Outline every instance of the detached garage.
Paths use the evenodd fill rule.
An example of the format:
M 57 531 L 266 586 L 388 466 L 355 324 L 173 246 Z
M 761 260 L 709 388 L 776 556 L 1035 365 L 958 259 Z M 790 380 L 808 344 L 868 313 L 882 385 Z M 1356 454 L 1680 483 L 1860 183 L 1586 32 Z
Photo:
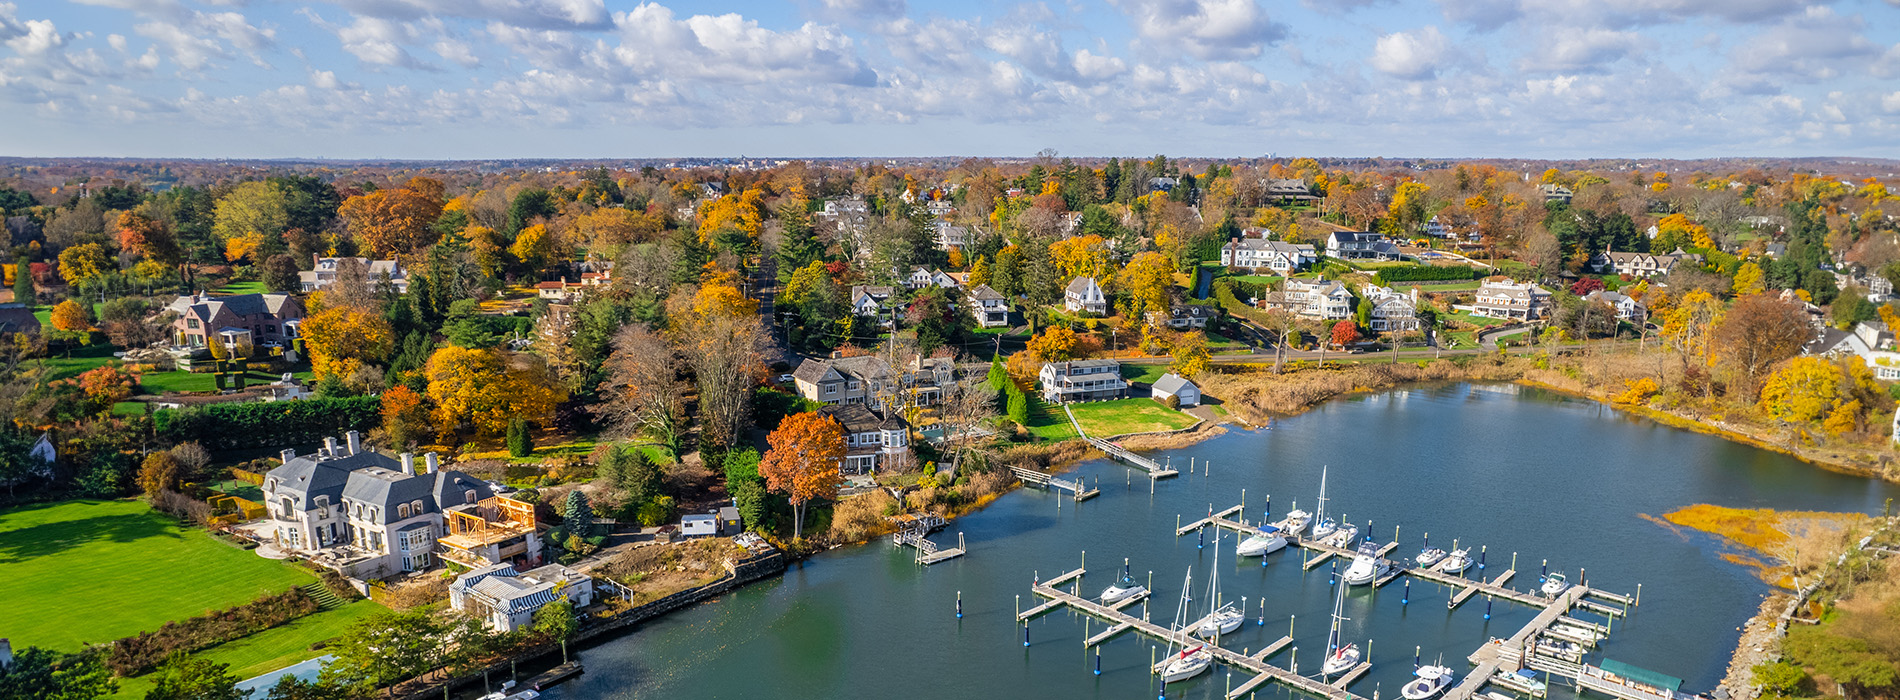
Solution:
M 1178 406 L 1183 408 L 1197 406 L 1201 403 L 1201 392 L 1198 386 L 1189 380 L 1174 373 L 1168 373 L 1156 380 L 1151 389 L 1151 394 L 1154 399 L 1166 403 L 1169 397 L 1175 397 L 1178 401 Z

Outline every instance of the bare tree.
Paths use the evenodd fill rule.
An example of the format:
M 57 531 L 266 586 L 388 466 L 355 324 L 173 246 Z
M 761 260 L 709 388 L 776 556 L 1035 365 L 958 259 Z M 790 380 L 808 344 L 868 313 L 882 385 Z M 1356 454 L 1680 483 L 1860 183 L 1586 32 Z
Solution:
M 762 327 L 756 316 L 715 313 L 706 316 L 694 323 L 682 339 L 683 350 L 693 371 L 699 394 L 701 449 L 729 447 L 738 443 L 749 426 L 751 393 L 763 375 L 762 350 L 765 342 Z
M 324 291 L 324 300 L 327 305 L 333 307 L 348 307 L 360 309 L 373 309 L 377 307 L 375 283 L 371 278 L 369 267 L 360 258 L 346 257 L 338 260 L 335 279 Z
M 676 462 L 681 454 L 686 425 L 683 397 L 691 387 L 680 378 L 684 365 L 675 349 L 662 336 L 635 322 L 623 328 L 614 337 L 613 351 L 604 364 L 607 378 L 600 386 L 602 401 L 592 411 L 610 425 L 611 434 L 622 437 L 651 439 L 668 450 Z
M 985 421 L 996 414 L 996 392 L 985 381 L 978 380 L 967 383 L 958 382 L 944 391 L 942 403 L 939 407 L 939 419 L 944 428 L 945 444 L 949 452 L 959 460 L 973 448 L 978 429 Z
M 1784 301 L 1776 296 L 1764 293 L 1746 296 L 1737 300 L 1714 330 L 1711 340 L 1718 356 L 1741 371 L 1751 398 L 1772 365 L 1799 354 L 1801 347 L 1813 337 L 1805 310 L 1799 301 Z

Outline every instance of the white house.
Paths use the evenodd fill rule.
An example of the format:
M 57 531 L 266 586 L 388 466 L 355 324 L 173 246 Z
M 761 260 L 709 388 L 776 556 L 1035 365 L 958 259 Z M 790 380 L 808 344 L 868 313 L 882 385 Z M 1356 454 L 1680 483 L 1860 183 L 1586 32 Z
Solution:
M 933 224 L 933 236 L 936 248 L 947 251 L 952 248 L 963 248 L 975 242 L 976 238 L 969 228 L 942 221 L 938 221 Z
M 857 285 L 850 289 L 850 303 L 853 313 L 858 316 L 878 319 L 881 324 L 889 325 L 891 319 L 887 318 L 885 313 L 894 292 L 893 287 L 883 286 L 869 286 Z
M 1216 316 L 1213 306 L 1186 304 L 1176 304 L 1171 306 L 1165 317 L 1161 312 L 1153 311 L 1147 313 L 1146 318 L 1151 325 L 1166 325 L 1177 330 L 1202 329 Z
M 1282 309 L 1302 316 L 1327 320 L 1338 320 L 1352 317 L 1354 313 L 1353 299 L 1349 291 L 1338 280 L 1326 280 L 1322 278 L 1314 280 L 1292 279 L 1285 280 L 1282 291 L 1269 293 L 1257 302 L 1259 306 Z
M 534 614 L 548 604 L 565 597 L 576 610 L 591 605 L 594 599 L 593 581 L 587 574 L 559 565 L 548 565 L 522 572 L 508 564 L 495 564 L 466 572 L 456 578 L 449 588 L 451 608 L 481 619 L 490 628 L 499 632 L 510 632 L 532 625 Z
M 1191 381 L 1177 374 L 1170 372 L 1157 379 L 1151 387 L 1151 396 L 1156 400 L 1165 402 L 1168 397 L 1176 397 L 1179 407 L 1191 407 L 1199 405 L 1201 401 L 1201 393 L 1199 387 Z
M 1683 261 L 1701 262 L 1701 255 L 1688 253 L 1679 248 L 1672 253 L 1660 254 L 1608 251 L 1593 256 L 1589 262 L 1593 270 L 1600 274 L 1610 270 L 1619 275 L 1642 278 L 1666 275 Z
M 323 257 L 313 254 L 313 269 L 299 272 L 301 291 L 307 293 L 326 289 L 336 281 L 341 263 L 346 260 L 353 260 L 365 268 L 366 278 L 373 289 L 382 287 L 385 282 L 399 294 L 407 294 L 409 282 L 406 272 L 397 260 L 371 260 L 364 258 L 349 258 Z
M 1102 289 L 1093 277 L 1077 277 L 1066 286 L 1064 306 L 1067 310 L 1073 312 L 1083 312 L 1101 315 L 1107 313 L 1108 303 Z
M 1378 233 L 1346 230 L 1335 230 L 1327 236 L 1327 255 L 1333 258 L 1396 261 L 1403 258 L 1402 252 L 1393 244 Z
M 1551 292 L 1531 282 L 1517 283 L 1505 278 L 1493 278 L 1485 279 L 1475 295 L 1475 302 L 1471 309 L 1474 314 L 1487 317 L 1517 320 L 1537 320 L 1549 315 L 1551 303 Z
M 906 278 L 905 285 L 910 289 L 920 289 L 931 286 L 953 289 L 960 286 L 956 279 L 943 271 L 935 269 L 929 269 L 919 266 Z
M 984 328 L 1008 326 L 1008 306 L 1004 296 L 985 285 L 978 285 L 969 290 L 968 297 L 972 312 L 979 326 Z
M 1266 268 L 1282 275 L 1287 275 L 1302 269 L 1316 260 L 1315 248 L 1311 245 L 1298 245 L 1280 241 L 1244 237 L 1232 240 L 1223 247 L 1221 253 L 1221 262 L 1224 266 L 1254 269 Z
M 1594 303 L 1602 302 L 1609 305 L 1615 309 L 1619 320 L 1639 325 L 1643 324 L 1647 318 L 1647 309 L 1645 305 L 1626 295 L 1616 292 L 1604 290 L 1596 290 L 1585 296 L 1585 300 Z
M 1389 288 L 1369 284 L 1362 288 L 1361 293 L 1366 303 L 1371 305 L 1368 321 L 1369 328 L 1376 332 L 1401 332 L 1418 330 L 1420 325 L 1416 309 L 1416 286 L 1411 295 L 1398 293 Z
M 1045 363 L 1039 373 L 1044 399 L 1052 403 L 1120 398 L 1126 394 L 1129 385 L 1121 376 L 1118 361 L 1111 359 L 1095 359 L 1064 362 Z

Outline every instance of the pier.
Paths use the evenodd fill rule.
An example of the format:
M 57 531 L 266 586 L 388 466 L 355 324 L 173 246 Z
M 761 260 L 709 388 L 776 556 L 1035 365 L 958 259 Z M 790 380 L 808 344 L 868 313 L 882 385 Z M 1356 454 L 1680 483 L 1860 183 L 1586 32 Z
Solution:
M 1519 689 L 1508 675 L 1522 669 L 1545 672 L 1577 683 L 1590 672 L 1574 658 L 1566 658 L 1542 638 L 1563 639 L 1588 647 L 1607 637 L 1611 626 L 1576 617 L 1572 611 L 1583 610 L 1613 618 L 1627 614 L 1635 599 L 1577 583 L 1552 598 L 1508 587 L 1518 571 L 1508 568 L 1490 579 L 1472 579 L 1420 567 L 1407 567 L 1387 560 L 1392 570 L 1374 583 L 1375 588 L 1407 575 L 1451 587 L 1455 591 L 1447 606 L 1451 610 L 1479 594 L 1538 609 L 1536 616 L 1508 639 L 1493 639 L 1470 654 L 1467 661 L 1476 666 L 1443 695 L 1441 700 L 1472 700 L 1489 684 Z M 1372 658 L 1334 678 L 1312 678 L 1266 661 L 1293 642 L 1289 635 L 1254 653 L 1237 652 L 1207 640 L 1204 645 L 1219 663 L 1254 675 L 1225 695 L 1230 700 L 1250 694 L 1267 682 L 1278 682 L 1306 695 L 1332 700 L 1368 700 L 1349 691 L 1350 685 L 1371 670 Z M 1081 596 L 1081 580 L 1086 570 L 1079 568 L 1033 586 L 1032 592 L 1046 601 L 1016 615 L 1019 623 L 1064 606 L 1110 624 L 1106 629 L 1083 640 L 1085 647 L 1095 647 L 1131 630 L 1163 642 L 1178 643 L 1185 639 L 1166 627 L 1124 613 L 1120 609 L 1134 599 L 1107 606 Z M 1303 569 L 1309 570 L 1334 557 L 1357 557 L 1357 550 L 1333 546 L 1286 531 L 1284 520 L 1274 524 L 1291 547 L 1299 547 L 1311 554 Z M 1175 528 L 1178 537 L 1206 527 L 1224 528 L 1244 535 L 1265 534 L 1264 529 L 1233 518 L 1244 509 L 1237 505 Z M 1399 544 L 1393 540 L 1377 549 L 1377 556 L 1384 560 Z M 1623 693 L 1625 700 L 1692 700 L 1688 695 L 1675 698 L 1639 698 Z
M 1080 480 L 1066 480 L 1045 472 L 1018 466 L 1010 466 L 1011 473 L 1025 484 L 1066 491 L 1072 494 L 1074 501 L 1079 502 L 1101 495 L 1099 489 L 1089 487 Z
M 892 537 L 893 547 L 911 546 L 916 550 L 915 562 L 921 565 L 928 565 L 962 556 L 966 553 L 963 534 L 958 532 L 958 546 L 946 549 L 927 539 L 927 535 L 932 531 L 944 526 L 945 521 L 935 516 L 927 516 L 907 521 Z

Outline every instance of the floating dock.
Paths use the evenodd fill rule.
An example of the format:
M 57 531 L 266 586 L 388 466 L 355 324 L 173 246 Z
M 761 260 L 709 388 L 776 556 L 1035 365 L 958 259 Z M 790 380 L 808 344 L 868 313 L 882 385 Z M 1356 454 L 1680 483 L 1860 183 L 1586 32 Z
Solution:
M 537 691 L 542 691 L 582 673 L 584 669 L 579 661 L 568 661 L 549 670 L 533 677 L 524 683 L 525 687 Z
M 1076 502 L 1080 502 L 1100 495 L 1099 489 L 1089 487 L 1080 480 L 1066 480 L 1045 472 L 1013 465 L 1009 470 L 1023 483 L 1050 489 L 1057 489 L 1070 492 Z
M 937 528 L 942 527 L 944 521 L 934 516 L 928 517 L 916 520 L 893 534 L 892 543 L 896 547 L 911 546 L 916 550 L 914 561 L 921 565 L 929 565 L 963 556 L 966 552 L 963 534 L 958 532 L 958 546 L 946 549 L 927 539 L 928 533 Z

